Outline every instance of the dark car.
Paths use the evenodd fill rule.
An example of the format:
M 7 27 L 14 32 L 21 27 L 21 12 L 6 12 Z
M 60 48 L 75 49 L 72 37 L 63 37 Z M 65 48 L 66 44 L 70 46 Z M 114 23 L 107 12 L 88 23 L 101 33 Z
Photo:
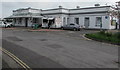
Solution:
M 72 30 L 76 31 L 80 30 L 80 26 L 77 24 L 70 23 L 72 24 L 67 24 L 67 25 L 60 27 L 63 29 Z

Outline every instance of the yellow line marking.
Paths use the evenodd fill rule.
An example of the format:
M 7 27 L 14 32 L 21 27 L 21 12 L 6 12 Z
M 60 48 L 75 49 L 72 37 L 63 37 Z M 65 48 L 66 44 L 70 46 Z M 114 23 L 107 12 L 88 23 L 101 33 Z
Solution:
M 29 69 L 31 68 L 26 64 L 13 54 L 3 48 L 0 48 L 0 50 L 7 54 L 9 56 L 14 60 L 20 65 L 27 70 L 31 70 L 33 69 Z

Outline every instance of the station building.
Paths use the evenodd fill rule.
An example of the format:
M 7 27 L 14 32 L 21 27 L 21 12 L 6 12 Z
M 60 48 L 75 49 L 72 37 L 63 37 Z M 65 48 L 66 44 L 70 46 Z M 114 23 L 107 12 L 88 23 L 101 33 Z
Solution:
M 42 10 L 44 9 L 39 9 L 29 8 L 31 7 L 27 8 L 22 8 L 15 10 L 13 10 L 13 14 L 10 16 L 5 18 L 8 19 L 13 19 L 13 23 L 15 26 L 19 26 L 30 27 L 34 24 L 39 24 L 43 26 L 41 27 L 48 27 L 48 24 L 50 24 L 50 28 L 61 28 L 61 26 L 65 26 L 65 25 L 73 23 L 76 24 L 80 25 L 82 28 L 89 29 L 101 29 L 99 28 L 106 29 L 115 29 L 116 27 L 116 25 L 117 17 L 112 15 L 111 12 L 111 11 L 116 10 L 113 7 L 109 6 L 99 6 L 89 7 L 81 8 L 78 6 L 74 9 L 70 9 L 64 8 L 61 6 L 57 7 L 59 8 L 50 9 Z

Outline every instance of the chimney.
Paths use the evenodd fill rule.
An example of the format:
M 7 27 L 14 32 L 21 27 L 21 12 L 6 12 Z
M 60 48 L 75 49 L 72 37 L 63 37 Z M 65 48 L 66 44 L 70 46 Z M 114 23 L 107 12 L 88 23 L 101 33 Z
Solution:
M 59 8 L 62 8 L 62 6 L 59 6 Z
M 31 7 L 28 7 L 28 9 L 31 9 Z
M 100 4 L 96 4 L 93 6 L 97 7 L 101 5 Z
M 76 6 L 77 9 L 81 8 L 79 7 L 81 6 Z

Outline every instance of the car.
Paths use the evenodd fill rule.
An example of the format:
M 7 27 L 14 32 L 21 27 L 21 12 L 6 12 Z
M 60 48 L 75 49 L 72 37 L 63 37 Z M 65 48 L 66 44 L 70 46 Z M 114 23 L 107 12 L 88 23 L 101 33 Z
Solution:
M 12 22 L 6 22 L 6 23 L 9 27 L 13 27 L 14 26 Z
M 2 21 L 0 21 L 0 27 L 6 27 L 4 28 L 9 27 L 13 26 L 12 25 L 11 23 L 7 23 Z
M 60 27 L 63 29 L 73 30 L 76 31 L 80 30 L 80 26 L 78 24 L 70 23 L 72 24 L 67 24 L 67 25 Z

